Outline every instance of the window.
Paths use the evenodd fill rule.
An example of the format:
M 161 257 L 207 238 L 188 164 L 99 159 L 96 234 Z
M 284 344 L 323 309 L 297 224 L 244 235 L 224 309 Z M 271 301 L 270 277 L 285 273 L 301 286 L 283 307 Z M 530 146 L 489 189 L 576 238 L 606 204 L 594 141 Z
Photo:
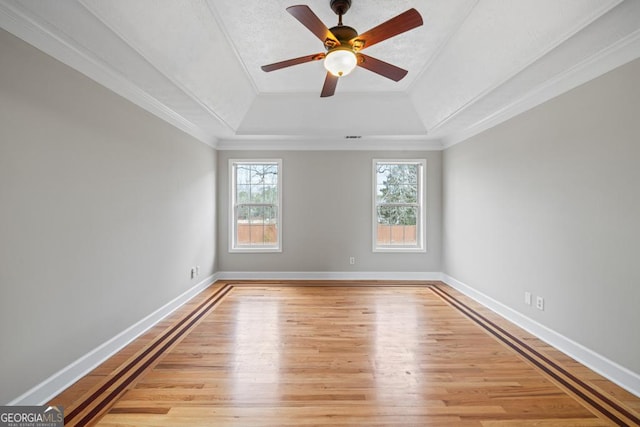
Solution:
M 426 166 L 426 159 L 411 159 L 409 160 L 374 160 L 373 165 L 373 252 L 424 252 L 425 248 L 424 177 Z
M 230 204 L 230 244 L 229 251 L 234 252 L 280 252 L 282 231 L 281 222 L 282 178 L 282 160 L 234 160 L 229 161 L 231 199 Z

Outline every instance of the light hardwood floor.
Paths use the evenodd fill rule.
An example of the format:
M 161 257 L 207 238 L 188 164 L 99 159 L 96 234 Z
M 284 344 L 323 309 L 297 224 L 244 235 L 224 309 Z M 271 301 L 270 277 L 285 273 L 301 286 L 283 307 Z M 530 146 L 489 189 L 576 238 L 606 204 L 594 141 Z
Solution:
M 231 425 L 244 426 L 354 425 L 549 426 L 639 425 L 640 399 L 611 383 L 440 282 L 218 282 L 96 370 L 49 403 L 65 406 L 65 425 L 136 426 L 176 426 Z

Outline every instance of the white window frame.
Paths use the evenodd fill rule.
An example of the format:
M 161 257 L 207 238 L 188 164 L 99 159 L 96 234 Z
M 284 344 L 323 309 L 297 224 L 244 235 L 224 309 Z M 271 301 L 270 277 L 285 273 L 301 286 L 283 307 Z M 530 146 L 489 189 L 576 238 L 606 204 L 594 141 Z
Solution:
M 228 167 L 229 171 L 229 246 L 229 252 L 238 253 L 265 253 L 282 252 L 282 200 L 283 176 L 282 159 L 229 159 Z M 277 245 L 238 245 L 236 240 L 237 234 L 237 222 L 236 218 L 238 205 L 236 199 L 236 165 L 248 165 L 250 164 L 276 164 L 278 168 L 278 176 L 277 183 L 278 199 L 276 207 L 277 213 L 277 219 L 276 223 L 277 229 Z
M 372 252 L 426 252 L 426 207 L 425 203 L 426 197 L 426 159 L 373 159 L 372 166 Z M 417 241 L 415 245 L 382 245 L 378 244 L 378 206 L 380 205 L 377 201 L 377 164 L 407 164 L 418 165 L 418 172 L 417 193 L 418 199 L 417 203 L 418 213 L 416 217 L 416 237 Z

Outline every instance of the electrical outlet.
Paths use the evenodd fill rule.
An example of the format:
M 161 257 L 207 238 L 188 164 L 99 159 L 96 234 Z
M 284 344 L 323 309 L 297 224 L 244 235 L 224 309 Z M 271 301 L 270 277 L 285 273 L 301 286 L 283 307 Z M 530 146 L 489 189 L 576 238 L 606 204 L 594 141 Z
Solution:
M 191 268 L 190 273 L 190 278 L 193 279 L 196 277 L 196 270 L 195 268 Z
M 537 296 L 536 299 L 536 308 L 540 310 L 544 310 L 544 298 L 541 296 Z
M 525 304 L 530 306 L 532 303 L 532 297 L 531 293 L 526 291 L 525 294 Z
M 349 260 L 350 265 L 354 265 L 355 263 L 355 257 L 350 257 Z
M 198 265 L 195 267 L 196 271 L 196 277 L 199 277 L 200 273 L 200 266 Z

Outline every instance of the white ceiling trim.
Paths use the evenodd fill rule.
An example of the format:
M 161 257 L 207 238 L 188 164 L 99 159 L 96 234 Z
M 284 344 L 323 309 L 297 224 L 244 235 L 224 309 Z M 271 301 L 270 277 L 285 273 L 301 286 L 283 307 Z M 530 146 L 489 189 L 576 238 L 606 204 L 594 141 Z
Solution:
M 201 108 L 221 123 L 232 132 L 237 131 L 226 120 L 219 115 L 196 95 L 168 73 L 157 65 L 160 61 L 154 61 L 146 56 L 143 51 L 136 46 L 136 44 L 103 18 L 101 14 L 83 0 L 76 0 L 77 2 L 99 20 L 106 28 L 122 40 L 154 69 L 197 104 Z
M 234 54 L 242 68 L 247 76 L 249 76 L 248 80 L 250 83 L 256 97 L 259 93 L 258 87 L 256 85 L 254 79 L 250 78 L 251 75 L 248 68 L 246 64 L 243 60 L 238 50 L 236 45 L 228 32 L 227 27 L 217 13 L 216 14 L 215 8 L 212 4 L 212 0 L 206 0 L 206 3 L 211 15 L 214 19 L 223 33 Z
M 388 92 L 380 94 L 351 92 L 321 100 L 316 93 L 281 94 L 271 93 L 258 95 L 251 106 L 238 129 L 236 136 L 251 137 L 258 140 L 265 136 L 275 136 L 284 135 L 317 138 L 329 138 L 342 137 L 346 135 L 414 137 L 430 138 L 407 95 L 402 92 Z
M 600 76 L 635 59 L 640 57 L 640 29 L 558 75 L 526 93 L 517 100 L 500 109 L 461 132 L 442 138 L 443 148 L 447 148 L 459 143 L 543 103 L 576 87 Z
M 527 27 L 526 35 L 538 35 L 539 44 L 523 45 L 536 50 L 509 48 L 513 61 L 500 61 L 470 87 L 455 83 L 475 76 L 473 69 L 447 80 L 447 67 L 459 67 L 465 58 L 473 60 L 476 49 L 465 51 L 464 46 L 477 47 L 474 30 L 495 43 L 501 42 L 493 32 L 485 33 L 477 19 L 496 16 L 506 31 L 516 32 L 508 24 L 527 22 L 524 14 L 521 21 L 513 21 L 518 7 L 501 9 L 503 0 L 463 0 L 455 12 L 448 15 L 447 37 L 424 34 L 434 40 L 428 65 L 423 67 L 405 90 L 394 92 L 377 86 L 370 92 L 351 91 L 319 103 L 316 92 L 304 91 L 280 93 L 261 92 L 242 58 L 242 46 L 230 37 L 234 29 L 225 25 L 214 0 L 194 0 L 194 10 L 182 16 L 178 7 L 145 12 L 145 7 L 155 7 L 153 2 L 130 4 L 125 0 L 113 6 L 89 0 L 64 0 L 56 4 L 31 0 L 0 0 L 0 26 L 39 49 L 207 145 L 225 150 L 436 150 L 450 147 L 640 56 L 640 2 L 633 0 L 590 0 L 587 10 L 576 0 L 566 0 L 566 9 L 553 7 L 566 22 L 554 20 L 554 32 L 536 34 L 536 26 Z M 203 61 L 192 61 L 188 55 L 182 55 L 193 40 L 181 32 L 173 44 L 164 39 L 165 29 L 149 18 L 154 16 L 186 30 L 194 23 L 193 34 L 206 37 L 194 56 Z M 220 65 L 227 65 L 219 72 L 237 85 L 212 85 L 206 74 Z M 263 15 L 275 19 L 274 6 L 254 0 L 262 9 L 252 18 L 264 21 Z M 219 64 L 200 51 L 210 52 L 210 43 L 224 54 L 224 62 Z M 457 42 L 451 40 L 465 27 L 468 31 Z M 544 13 L 532 1 L 528 4 L 535 13 Z M 228 22 L 247 23 L 241 14 Z M 437 78 L 444 79 L 443 90 L 433 90 L 439 87 Z M 440 63 L 441 67 L 429 75 L 427 70 Z M 344 135 L 363 135 L 358 139 L 345 139 Z M 475 22 L 466 22 L 478 10 Z M 242 7 L 228 0 L 230 8 Z M 538 34 L 554 36 L 541 39 Z M 127 14 L 130 5 L 135 14 Z
M 216 137 L 209 134 L 181 115 L 130 81 L 110 67 L 95 58 L 80 50 L 7 3 L 0 3 L 0 26 L 20 38 L 58 60 L 83 74 L 121 96 L 200 141 L 210 146 L 215 147 L 218 141 Z
M 567 31 L 563 36 L 547 47 L 547 49 L 542 51 L 525 61 L 524 65 L 513 70 L 503 78 L 484 90 L 434 125 L 433 127 L 429 128 L 429 132 L 434 132 L 445 125 L 457 116 L 461 114 L 480 100 L 484 98 L 494 91 L 502 86 L 521 72 L 563 44 L 577 33 L 585 28 L 606 13 L 619 5 L 624 0 L 619 0 L 612 3 L 608 3 L 596 10 L 587 18 L 582 22 L 578 23 Z
M 475 0 L 469 7 L 463 17 L 459 22 L 454 31 L 451 31 L 449 34 L 438 47 L 435 51 L 433 55 L 427 62 L 423 68 L 418 73 L 415 78 L 406 89 L 406 93 L 411 93 L 415 86 L 417 81 L 421 79 L 423 75 L 439 57 L 451 40 L 464 24 L 472 13 L 474 9 L 478 4 L 479 0 Z
M 238 150 L 263 151 L 387 151 L 439 151 L 443 149 L 442 141 L 438 139 L 426 139 L 422 136 L 413 138 L 407 137 L 398 138 L 392 137 L 364 137 L 357 139 L 336 138 L 316 139 L 300 137 L 294 138 L 284 137 L 271 137 L 267 139 L 248 139 L 220 140 L 216 148 L 222 151 Z

